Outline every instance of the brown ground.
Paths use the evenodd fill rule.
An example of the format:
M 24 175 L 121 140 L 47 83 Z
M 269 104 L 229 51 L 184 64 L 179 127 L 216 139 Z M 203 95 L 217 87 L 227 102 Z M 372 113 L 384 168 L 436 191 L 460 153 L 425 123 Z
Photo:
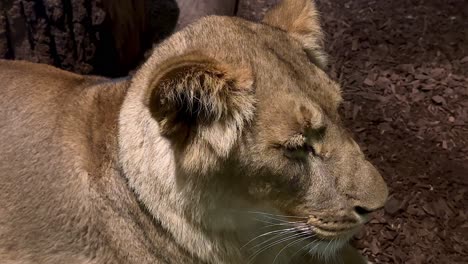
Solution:
M 468 85 L 468 1 L 464 0 L 362 0 L 344 1 L 317 0 L 325 29 L 328 35 L 327 49 L 332 59 L 330 74 L 342 84 L 345 100 L 343 114 L 349 127 L 354 133 L 367 154 L 383 173 L 391 190 L 391 196 L 384 210 L 374 218 L 358 238 L 356 244 L 373 263 L 468 263 Z M 275 0 L 242 0 L 238 15 L 258 19 Z

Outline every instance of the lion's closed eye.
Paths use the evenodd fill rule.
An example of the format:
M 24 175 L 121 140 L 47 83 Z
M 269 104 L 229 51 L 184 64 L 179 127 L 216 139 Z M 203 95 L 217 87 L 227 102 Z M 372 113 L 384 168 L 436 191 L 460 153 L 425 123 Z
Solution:
M 316 153 L 314 147 L 310 145 L 306 144 L 302 145 L 304 146 L 300 146 L 296 148 L 284 148 L 284 155 L 289 158 L 292 159 L 302 160 L 306 159 L 309 155 L 313 155 L 316 156 Z
M 307 159 L 311 155 L 316 156 L 317 154 L 316 150 L 312 143 L 308 141 L 306 137 L 302 134 L 297 134 L 282 144 L 279 144 L 280 148 L 283 152 L 286 157 L 290 159 L 299 160 L 303 160 Z
M 315 157 L 320 157 L 322 146 L 326 129 L 324 126 L 319 128 L 315 129 L 308 128 L 304 133 L 300 133 L 293 136 L 285 142 L 281 144 L 279 144 L 285 156 L 291 159 L 300 160 L 306 159 L 311 155 Z

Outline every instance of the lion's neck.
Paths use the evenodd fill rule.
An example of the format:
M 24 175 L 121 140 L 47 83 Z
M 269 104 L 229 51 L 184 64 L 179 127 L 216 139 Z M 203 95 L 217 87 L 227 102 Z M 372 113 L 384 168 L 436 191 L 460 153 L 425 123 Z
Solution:
M 225 240 L 216 240 L 216 235 L 210 234 L 200 225 L 188 219 L 185 215 L 199 213 L 196 207 L 192 212 L 187 212 L 188 202 L 198 199 L 193 194 L 180 189 L 176 182 L 175 158 L 168 140 L 159 135 L 157 123 L 151 118 L 150 114 L 135 96 L 128 95 L 123 105 L 120 116 L 119 125 L 119 161 L 129 185 L 134 191 L 141 202 L 147 207 L 149 211 L 174 238 L 178 244 L 192 254 L 196 256 L 204 262 L 213 263 L 240 263 L 240 256 L 237 251 L 237 246 L 226 244 Z M 239 262 L 231 261 L 239 258 Z M 227 250 L 231 248 L 235 250 Z

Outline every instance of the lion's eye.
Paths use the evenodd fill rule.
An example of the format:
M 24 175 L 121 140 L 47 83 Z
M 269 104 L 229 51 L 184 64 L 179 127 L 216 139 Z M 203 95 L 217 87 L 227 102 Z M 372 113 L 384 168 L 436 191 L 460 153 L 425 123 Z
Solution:
M 315 148 L 311 145 L 307 144 L 305 144 L 304 147 L 306 151 L 314 155 L 314 156 L 317 155 Z
M 316 151 L 315 151 L 314 147 L 308 144 L 303 144 L 305 145 L 294 147 L 288 147 L 284 148 L 284 152 L 286 157 L 293 159 L 306 159 L 310 154 L 315 155 L 316 155 Z

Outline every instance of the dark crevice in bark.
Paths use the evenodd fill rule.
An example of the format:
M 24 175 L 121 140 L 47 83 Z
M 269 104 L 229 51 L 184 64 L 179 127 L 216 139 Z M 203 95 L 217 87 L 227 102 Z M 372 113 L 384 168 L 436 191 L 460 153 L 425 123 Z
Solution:
M 77 44 L 73 28 L 73 9 L 72 5 L 71 0 L 62 0 L 62 4 L 63 10 L 65 17 L 65 22 L 67 26 L 69 31 L 69 35 L 72 43 L 72 47 L 73 59 L 77 60 Z
M 238 16 L 237 15 L 239 8 L 240 0 L 235 0 L 234 15 L 234 16 Z
M 5 59 L 12 59 L 16 56 L 15 55 L 11 38 L 11 30 L 9 21 L 7 15 L 6 10 L 2 13 L 4 13 L 5 23 L 5 36 L 7 47 L 7 51 L 5 55 Z
M 92 42 L 93 43 L 95 43 L 95 30 L 93 26 L 92 19 L 93 15 L 92 4 L 92 0 L 84 0 L 84 6 L 86 11 L 86 15 L 84 20 L 83 22 L 84 26 L 87 30 L 87 32 L 88 36 Z
M 35 47 L 35 45 L 33 35 L 31 22 L 25 12 L 24 3 L 22 2 L 20 2 L 20 13 L 23 20 L 24 18 L 24 22 L 26 26 L 27 35 L 29 44 L 32 51 L 34 51 Z
M 54 65 L 59 66 L 61 65 L 61 61 L 57 52 L 56 46 L 55 39 L 51 31 L 51 23 L 49 18 L 47 15 L 46 9 L 42 0 L 36 0 L 34 6 L 35 12 L 37 16 L 38 21 L 40 17 L 44 19 L 45 21 L 46 26 L 44 34 L 48 38 L 49 42 L 48 44 L 49 48 L 50 57 L 53 61 Z

